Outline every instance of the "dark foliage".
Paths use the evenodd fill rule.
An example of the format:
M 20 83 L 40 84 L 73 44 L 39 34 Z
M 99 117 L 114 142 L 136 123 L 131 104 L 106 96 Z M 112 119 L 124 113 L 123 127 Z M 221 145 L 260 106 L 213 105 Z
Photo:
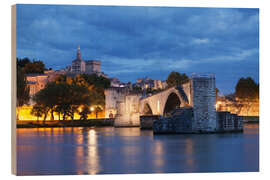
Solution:
M 189 81 L 189 80 L 188 76 L 184 73 L 183 74 L 176 72 L 171 72 L 168 77 L 166 81 L 168 85 L 168 87 L 171 87 L 180 85 L 185 83 Z

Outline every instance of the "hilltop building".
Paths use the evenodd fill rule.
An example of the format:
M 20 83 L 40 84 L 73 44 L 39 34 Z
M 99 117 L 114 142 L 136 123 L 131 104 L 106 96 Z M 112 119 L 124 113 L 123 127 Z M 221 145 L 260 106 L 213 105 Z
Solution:
M 108 77 L 107 75 L 102 72 L 100 67 L 101 65 L 101 61 L 97 60 L 88 60 L 84 61 L 81 56 L 80 46 L 78 46 L 77 50 L 77 54 L 76 59 L 72 61 L 72 66 L 67 66 L 67 72 L 68 72 L 74 75 L 86 73 L 84 74 L 97 74 L 99 76 Z

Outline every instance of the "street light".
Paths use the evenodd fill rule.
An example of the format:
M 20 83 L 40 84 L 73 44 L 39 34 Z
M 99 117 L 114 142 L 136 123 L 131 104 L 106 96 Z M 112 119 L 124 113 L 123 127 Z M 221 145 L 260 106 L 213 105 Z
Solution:
M 93 111 L 94 111 L 94 107 L 90 107 L 90 110 Z

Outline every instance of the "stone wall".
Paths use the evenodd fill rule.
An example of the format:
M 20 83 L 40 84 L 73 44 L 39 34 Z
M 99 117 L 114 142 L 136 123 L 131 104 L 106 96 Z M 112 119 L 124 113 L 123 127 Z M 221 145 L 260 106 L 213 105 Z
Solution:
M 186 107 L 177 109 L 172 113 L 171 117 L 164 117 L 159 120 L 155 120 L 153 124 L 153 130 L 154 134 L 169 134 L 188 133 L 193 133 L 192 121 L 194 116 L 192 107 Z
M 242 116 L 237 116 L 236 114 L 232 114 L 229 112 L 218 111 L 217 113 L 218 127 L 218 131 L 221 132 L 241 131 L 243 130 L 243 120 Z
M 216 98 L 216 90 L 215 77 L 211 76 L 207 76 L 209 77 L 192 77 L 191 84 L 192 82 L 192 95 L 193 93 L 192 99 L 194 111 L 194 117 L 193 124 L 192 126 L 194 131 L 204 131 L 209 132 L 214 131 L 217 129 L 216 108 L 215 110 Z
M 243 118 L 240 116 L 235 115 L 237 114 L 232 114 L 229 112 L 216 112 L 217 114 L 218 127 L 213 131 L 206 131 L 198 130 L 198 128 L 194 127 L 193 128 L 194 123 L 192 123 L 194 116 L 194 109 L 191 107 L 187 107 L 185 108 L 181 108 L 177 109 L 173 112 L 171 117 L 162 118 L 158 119 L 153 122 L 153 130 L 154 134 L 171 134 L 192 133 L 213 133 L 238 132 L 242 132 L 243 130 Z
M 125 127 L 130 126 L 128 127 L 137 126 L 135 127 L 140 126 L 140 121 L 139 104 L 140 96 L 136 94 L 132 94 L 134 95 L 126 95 L 120 102 L 120 100 L 116 102 L 117 109 L 117 113 L 115 117 L 114 127 Z
M 153 122 L 156 120 L 160 120 L 161 116 L 159 115 L 143 115 L 145 116 L 140 116 L 140 128 L 143 129 L 152 129 L 153 127 Z
M 128 89 L 126 88 L 112 87 L 105 90 L 105 118 L 109 118 L 110 116 L 115 117 L 117 113 L 117 103 L 119 103 L 124 102 L 125 98 L 125 97 L 128 93 Z

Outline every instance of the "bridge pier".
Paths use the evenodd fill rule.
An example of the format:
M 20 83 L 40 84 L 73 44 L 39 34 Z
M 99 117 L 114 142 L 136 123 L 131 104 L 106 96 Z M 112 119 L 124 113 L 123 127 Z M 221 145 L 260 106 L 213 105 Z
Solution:
M 114 123 L 114 127 L 139 127 L 140 125 L 140 119 L 139 106 L 139 102 L 140 96 L 135 94 L 136 95 L 126 95 L 122 100 L 117 102 L 117 112 Z
M 203 77 L 197 76 L 199 77 L 192 77 L 191 81 L 192 91 L 192 100 L 194 115 L 194 119 L 192 125 L 194 131 L 203 131 L 207 132 L 216 131 L 217 127 L 216 108 L 215 109 L 216 101 L 216 88 L 215 77 L 213 76 L 209 76 Z

